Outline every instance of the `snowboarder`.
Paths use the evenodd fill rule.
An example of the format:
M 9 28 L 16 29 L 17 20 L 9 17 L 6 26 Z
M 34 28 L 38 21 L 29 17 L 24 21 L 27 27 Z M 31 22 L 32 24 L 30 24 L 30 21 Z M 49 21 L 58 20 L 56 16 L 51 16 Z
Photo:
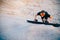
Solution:
M 43 10 L 39 12 L 35 15 L 35 19 L 33 20 L 38 21 L 36 18 L 38 17 L 36 16 L 41 16 L 42 22 L 45 23 L 49 23 L 48 20 L 48 18 L 52 19 L 52 15 L 51 17 L 49 13 L 48 15 L 48 12 L 47 12 Z

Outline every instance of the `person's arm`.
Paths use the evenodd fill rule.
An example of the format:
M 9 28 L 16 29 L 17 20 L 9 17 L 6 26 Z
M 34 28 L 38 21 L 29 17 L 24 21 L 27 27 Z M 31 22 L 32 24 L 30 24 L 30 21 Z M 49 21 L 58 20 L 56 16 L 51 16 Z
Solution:
M 52 16 L 47 13 L 49 12 L 46 12 L 48 15 L 50 21 L 54 18 Z
M 51 20 L 53 18 L 50 14 L 49 15 L 47 11 L 46 13 Z
M 39 12 L 35 15 L 34 20 L 34 21 L 38 21 L 37 18 L 38 15 L 40 15 L 40 12 Z
M 35 19 L 36 19 L 38 15 L 35 15 Z
M 34 21 L 38 20 L 37 19 L 37 15 L 38 17 L 37 13 L 34 18 Z

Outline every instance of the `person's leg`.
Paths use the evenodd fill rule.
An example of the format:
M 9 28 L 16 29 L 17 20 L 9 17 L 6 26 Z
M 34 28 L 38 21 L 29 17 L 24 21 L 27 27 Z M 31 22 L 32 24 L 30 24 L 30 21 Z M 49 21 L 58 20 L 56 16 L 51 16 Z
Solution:
M 43 23 L 45 23 L 44 19 L 45 18 L 41 17 Z
M 48 18 L 49 17 L 45 18 L 45 23 L 50 23 L 48 22 Z
M 48 21 L 48 17 L 41 17 L 43 23 L 50 23 Z

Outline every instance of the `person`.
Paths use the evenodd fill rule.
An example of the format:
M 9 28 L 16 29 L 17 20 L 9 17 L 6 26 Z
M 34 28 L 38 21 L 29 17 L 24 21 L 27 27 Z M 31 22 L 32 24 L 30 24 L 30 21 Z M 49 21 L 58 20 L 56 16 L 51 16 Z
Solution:
M 43 10 L 40 12 L 39 12 L 35 15 L 35 19 L 33 20 L 38 21 L 36 18 L 38 17 L 36 16 L 41 16 L 42 22 L 45 23 L 49 23 L 48 20 L 48 18 L 52 19 L 52 16 L 49 14 L 47 14 L 49 13 Z

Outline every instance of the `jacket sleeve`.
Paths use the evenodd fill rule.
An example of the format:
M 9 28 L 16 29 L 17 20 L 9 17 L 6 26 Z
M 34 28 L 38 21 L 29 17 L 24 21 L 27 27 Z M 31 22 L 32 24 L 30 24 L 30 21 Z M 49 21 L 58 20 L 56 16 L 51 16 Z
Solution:
M 49 15 L 48 12 L 45 12 L 48 17 L 50 17 L 50 13 Z
M 41 12 L 38 12 L 37 15 L 40 15 Z

